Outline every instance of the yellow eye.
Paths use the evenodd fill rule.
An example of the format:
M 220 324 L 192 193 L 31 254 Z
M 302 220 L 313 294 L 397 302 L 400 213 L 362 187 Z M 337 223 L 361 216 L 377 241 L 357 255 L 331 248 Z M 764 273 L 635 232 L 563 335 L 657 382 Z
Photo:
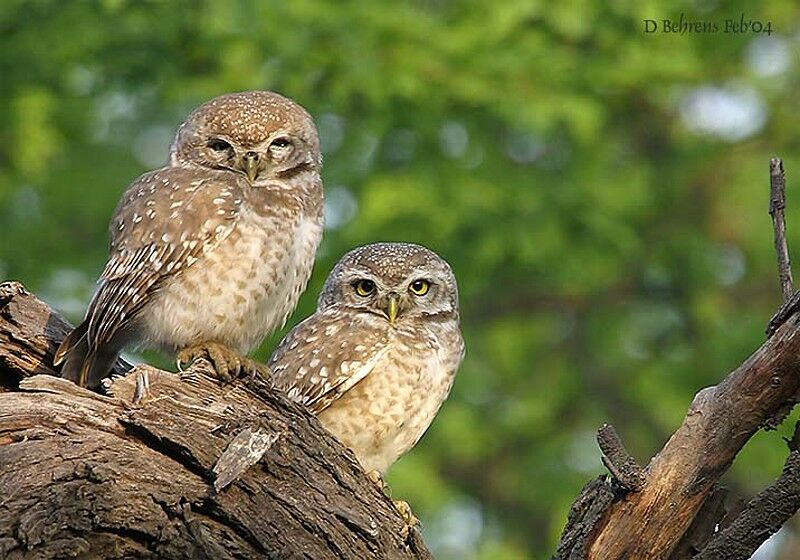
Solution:
M 422 296 L 428 293 L 430 285 L 429 281 L 423 279 L 419 279 L 412 282 L 409 288 L 411 292 L 418 296 Z
M 373 281 L 366 279 L 362 279 L 357 281 L 356 281 L 354 285 L 356 292 L 360 296 L 365 297 L 371 295 L 375 290 L 375 285 Z

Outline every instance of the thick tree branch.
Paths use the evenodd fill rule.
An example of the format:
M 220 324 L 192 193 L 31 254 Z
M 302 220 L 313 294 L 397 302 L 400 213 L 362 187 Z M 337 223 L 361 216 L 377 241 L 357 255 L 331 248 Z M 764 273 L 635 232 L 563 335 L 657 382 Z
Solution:
M 110 383 L 110 396 L 101 396 L 50 375 L 29 375 L 53 372 L 49 365 L 54 349 L 69 326 L 17 283 L 0 284 L 0 379 L 7 391 L 0 394 L 0 558 L 90 557 L 97 558 L 431 558 L 415 529 L 403 539 L 404 522 L 390 500 L 366 477 L 350 451 L 344 449 L 307 411 L 277 392 L 260 390 L 258 396 L 244 385 L 221 387 L 207 376 L 210 365 L 201 359 L 183 377 L 144 365 Z
M 693 557 L 707 545 L 726 513 L 726 499 L 729 493 L 727 489 L 722 487 L 716 487 L 711 494 L 705 501 L 691 524 L 670 556 L 670 560 L 685 560 Z

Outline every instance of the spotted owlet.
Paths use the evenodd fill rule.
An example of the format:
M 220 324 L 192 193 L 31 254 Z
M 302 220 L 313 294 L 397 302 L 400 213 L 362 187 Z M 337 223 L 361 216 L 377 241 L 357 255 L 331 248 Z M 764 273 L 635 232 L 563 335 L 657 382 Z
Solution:
M 253 91 L 219 96 L 196 109 L 179 128 L 170 150 L 168 166 L 140 176 L 125 192 L 112 218 L 110 256 L 83 322 L 62 343 L 56 354 L 56 364 L 63 362 L 62 375 L 84 385 L 96 386 L 109 370 L 124 347 L 135 343 L 178 354 L 179 362 L 207 355 L 223 378 L 255 363 L 242 357 L 287 319 L 308 281 L 323 230 L 321 164 L 318 135 L 311 117 L 300 105 L 274 92 Z
M 317 312 L 301 323 L 284 338 L 269 361 L 276 386 L 288 393 L 289 397 L 310 407 L 326 428 L 355 453 L 365 470 L 382 474 L 402 455 L 414 446 L 429 426 L 450 391 L 457 369 L 464 355 L 464 344 L 460 331 L 456 280 L 450 266 L 435 253 L 421 246 L 402 243 L 376 243 L 352 250 L 339 261 L 328 278 L 319 298 Z

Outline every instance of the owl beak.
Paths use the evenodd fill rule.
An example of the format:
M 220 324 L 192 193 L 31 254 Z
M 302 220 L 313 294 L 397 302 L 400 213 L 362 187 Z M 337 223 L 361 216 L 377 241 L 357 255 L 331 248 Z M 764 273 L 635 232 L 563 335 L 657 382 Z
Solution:
M 399 312 L 399 296 L 396 294 L 392 294 L 388 296 L 387 308 L 386 312 L 390 322 L 390 324 L 394 325 Z
M 259 157 L 257 152 L 250 151 L 245 154 L 243 159 L 244 167 L 247 176 L 250 182 L 254 182 L 258 175 L 259 167 Z

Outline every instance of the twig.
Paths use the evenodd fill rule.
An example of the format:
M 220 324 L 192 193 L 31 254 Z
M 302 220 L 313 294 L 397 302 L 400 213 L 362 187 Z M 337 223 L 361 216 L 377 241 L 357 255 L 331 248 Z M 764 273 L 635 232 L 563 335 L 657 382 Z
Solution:
M 770 159 L 770 205 L 769 212 L 772 218 L 774 234 L 774 241 L 778 265 L 779 278 L 783 297 L 783 304 L 770 320 L 766 329 L 767 336 L 771 337 L 774 333 L 800 306 L 800 293 L 794 293 L 791 266 L 786 238 L 785 207 L 785 173 L 783 163 L 780 158 L 775 157 Z
M 794 293 L 791 266 L 786 238 L 786 228 L 784 211 L 785 207 L 785 174 L 782 160 L 778 158 L 770 158 L 770 207 L 769 212 L 772 218 L 774 233 L 774 240 L 777 257 L 779 275 L 784 302 L 789 301 Z
M 603 454 L 602 460 L 604 464 L 614 477 L 629 491 L 638 491 L 644 485 L 644 478 L 642 469 L 628 452 L 613 426 L 605 423 L 598 432 L 597 437 L 598 444 Z

